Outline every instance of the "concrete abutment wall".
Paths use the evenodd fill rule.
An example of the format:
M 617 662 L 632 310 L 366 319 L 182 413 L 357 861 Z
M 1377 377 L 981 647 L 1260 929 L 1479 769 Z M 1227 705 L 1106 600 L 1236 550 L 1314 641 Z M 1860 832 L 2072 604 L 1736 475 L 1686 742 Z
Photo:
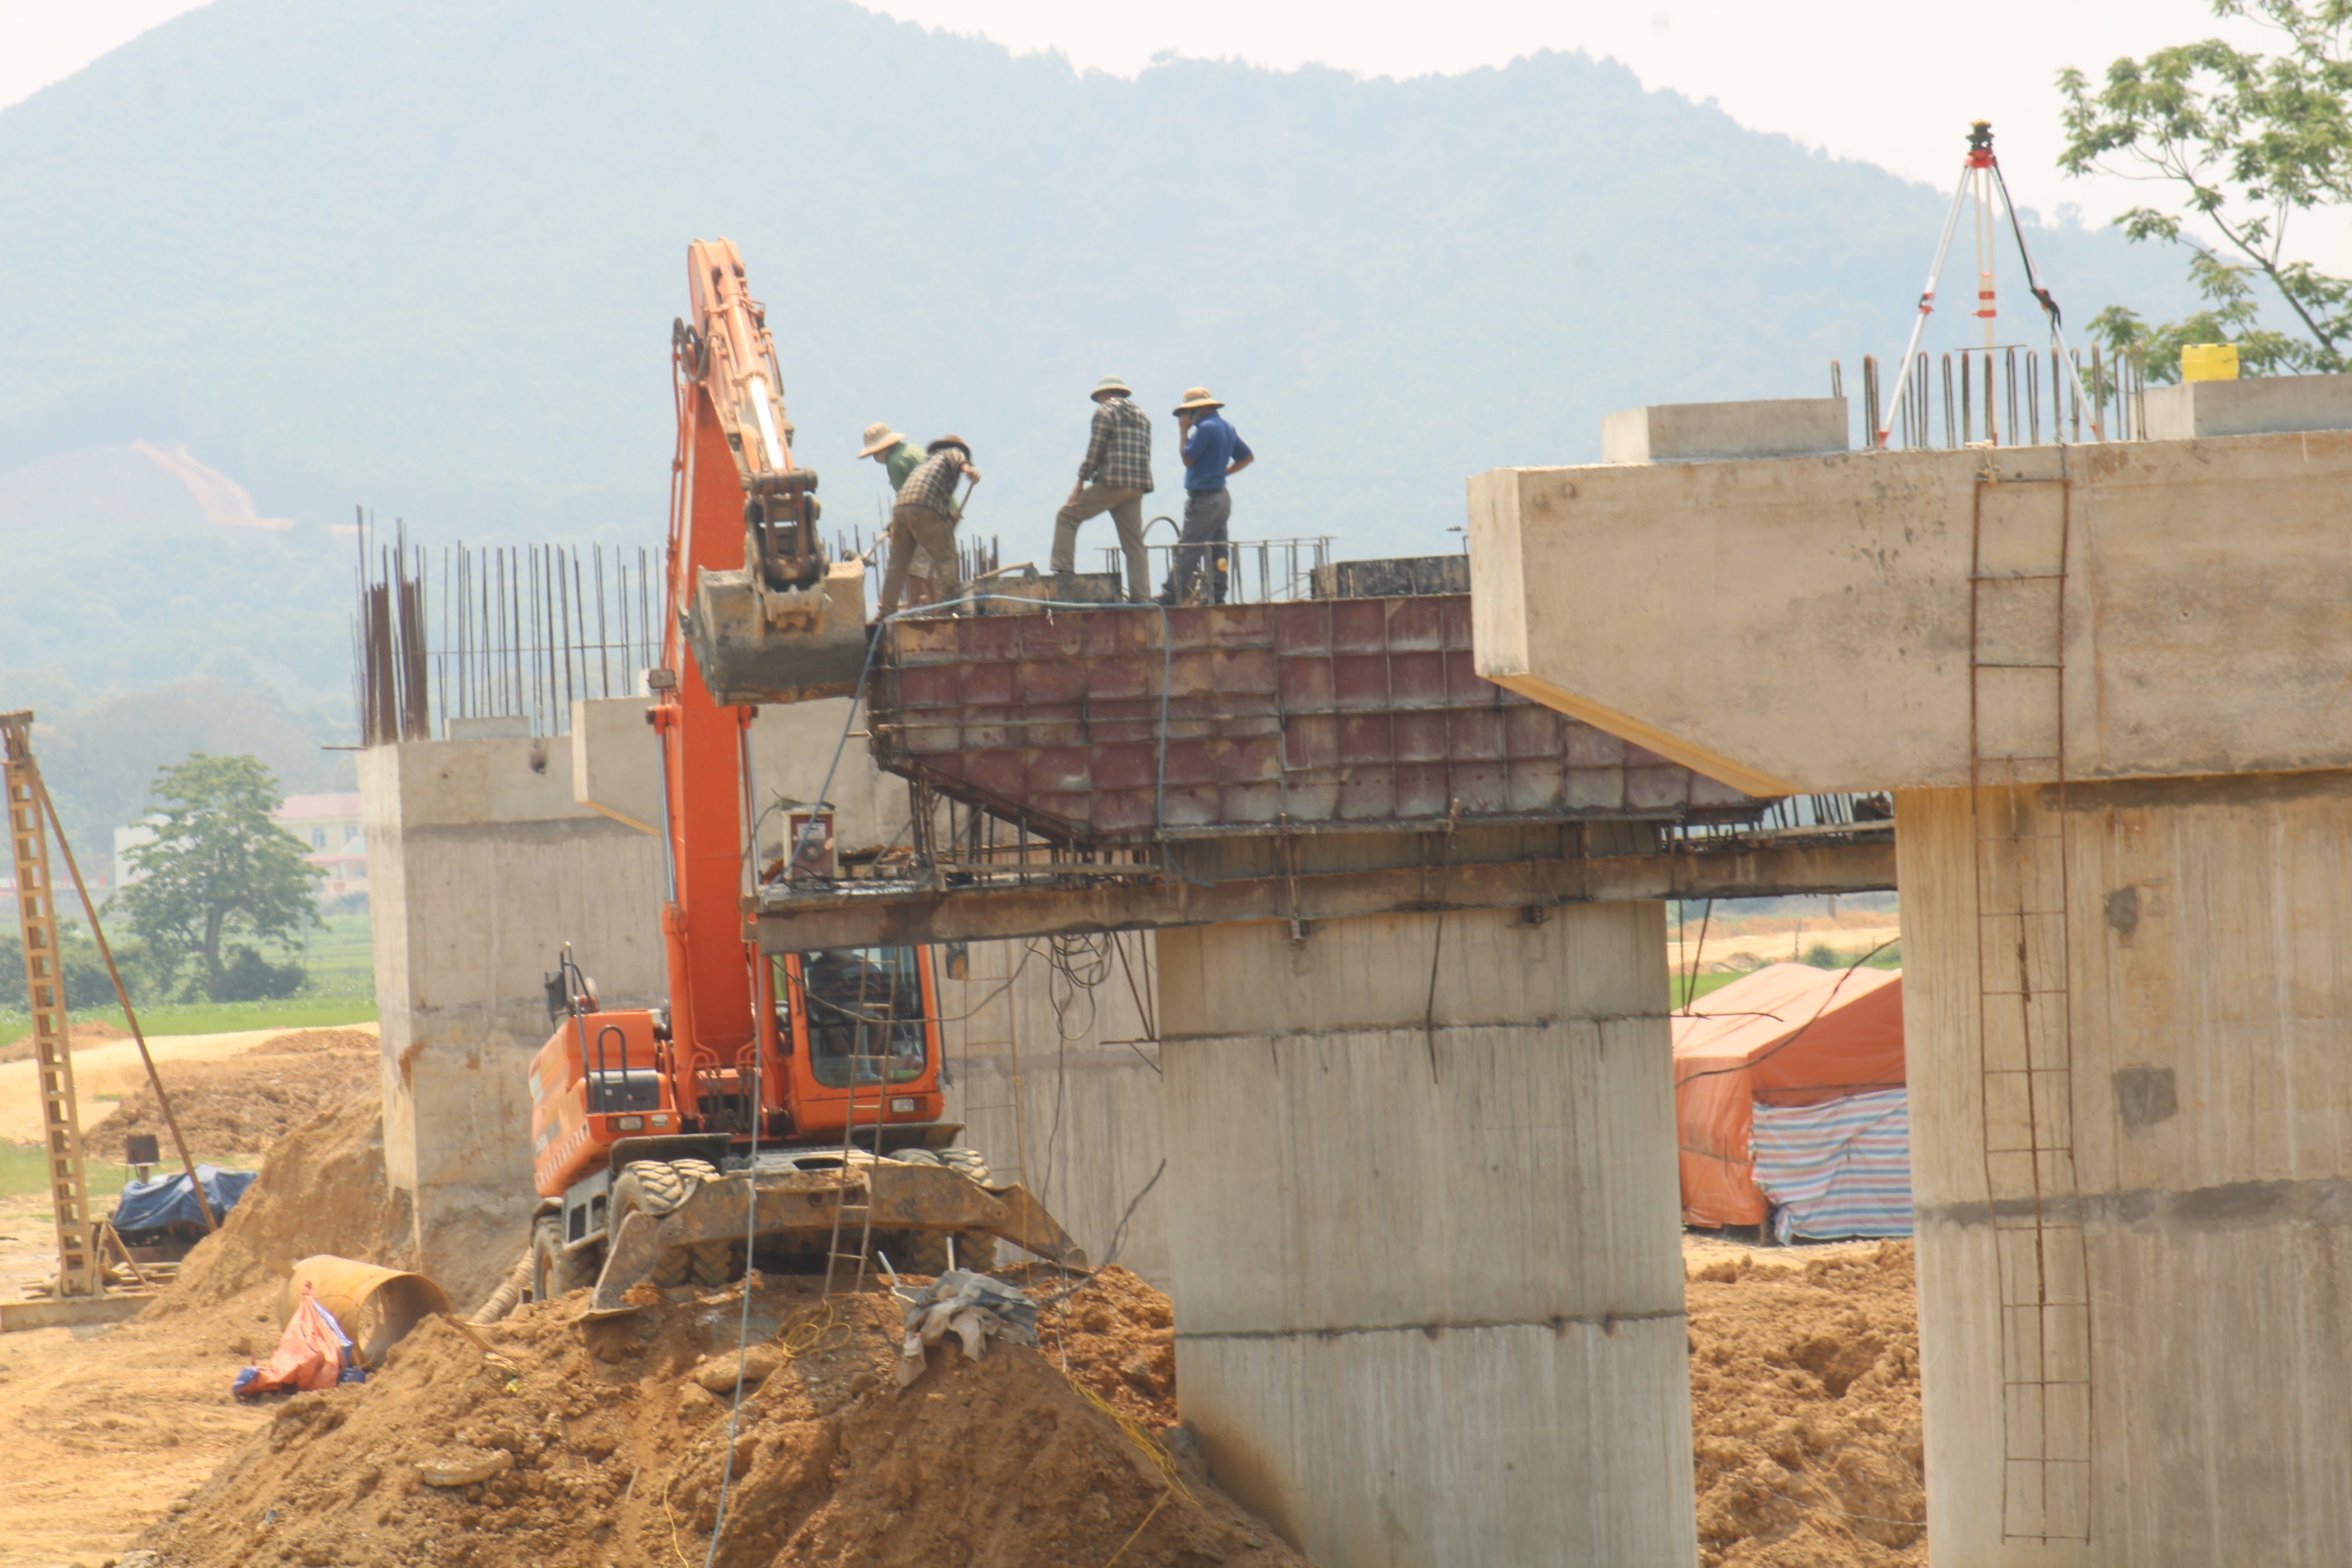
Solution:
M 1163 932 L 1160 948 L 1169 1179 L 1181 1197 L 1170 1217 L 1182 1405 L 1217 1478 L 1326 1567 L 1689 1563 L 1696 1556 L 1662 905 L 1572 906 L 1535 925 L 1514 911 L 1458 911 L 1319 922 L 1297 943 L 1280 922 Z

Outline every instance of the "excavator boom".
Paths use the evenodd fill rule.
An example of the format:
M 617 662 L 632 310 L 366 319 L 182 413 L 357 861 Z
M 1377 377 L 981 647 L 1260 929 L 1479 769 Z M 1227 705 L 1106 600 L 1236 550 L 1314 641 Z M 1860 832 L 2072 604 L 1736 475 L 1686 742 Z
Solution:
M 721 565 L 698 548 L 702 563 L 678 586 L 686 635 L 714 698 L 725 704 L 779 703 L 855 694 L 866 657 L 864 565 L 861 561 L 828 562 L 818 536 L 817 474 L 794 462 L 779 367 L 762 307 L 751 298 L 740 259 L 730 241 L 695 241 L 688 249 L 692 321 L 677 321 L 673 330 L 684 423 L 698 429 L 707 421 L 711 439 L 682 441 L 684 510 L 694 531 L 733 532 L 727 512 L 740 507 L 740 561 Z

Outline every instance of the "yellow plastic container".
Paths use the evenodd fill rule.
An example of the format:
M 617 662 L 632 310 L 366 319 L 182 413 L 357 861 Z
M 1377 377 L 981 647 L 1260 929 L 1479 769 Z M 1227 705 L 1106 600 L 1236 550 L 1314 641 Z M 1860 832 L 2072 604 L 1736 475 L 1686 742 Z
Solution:
M 2239 379 L 2238 353 L 2235 344 L 2223 343 L 2185 344 L 2181 353 L 2181 376 L 2184 383 L 2231 380 Z

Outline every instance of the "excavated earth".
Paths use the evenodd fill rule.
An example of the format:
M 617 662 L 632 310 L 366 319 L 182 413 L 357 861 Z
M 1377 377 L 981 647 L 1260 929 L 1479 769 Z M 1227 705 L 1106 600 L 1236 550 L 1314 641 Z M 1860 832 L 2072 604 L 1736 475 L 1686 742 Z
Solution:
M 921 1377 L 903 1389 L 892 1379 L 900 1315 L 881 1291 L 824 1302 L 814 1282 L 791 1279 L 704 1292 L 640 1287 L 634 1316 L 583 1326 L 573 1321 L 583 1295 L 525 1308 L 477 1340 L 449 1321 L 433 1319 L 399 1344 L 369 1384 L 296 1395 L 192 1500 L 141 1541 L 175 1566 L 225 1568 L 254 1563 L 444 1564 L 504 1568 L 701 1561 L 718 1531 L 717 1563 L 734 1568 L 805 1563 L 930 1564 L 1298 1564 L 1302 1560 L 1144 1433 L 1087 1399 L 1039 1350 L 998 1342 L 971 1363 L 951 1343 L 934 1348 Z M 751 1382 L 730 1411 L 747 1308 Z
M 69 1047 L 78 1050 L 89 1048 L 114 1041 L 131 1038 L 129 1032 L 100 1021 L 73 1022 L 68 1030 Z M 0 1045 L 0 1063 L 31 1059 L 36 1053 L 36 1043 L 31 1034 L 27 1033 Z
M 1696 1264 L 1687 1280 L 1698 1526 L 1702 1563 L 1709 1568 L 1887 1568 L 1927 1563 L 1913 1249 L 1907 1240 L 1801 1249 L 1686 1247 Z
M 226 1059 L 172 1063 L 167 1073 L 174 1114 L 192 1157 L 198 1160 L 246 1159 L 267 1152 L 296 1128 L 373 1085 L 379 1074 L 377 1041 L 372 1034 L 357 1029 L 311 1028 L 279 1034 Z M 88 1148 L 119 1153 L 128 1134 L 156 1134 L 169 1161 L 172 1144 L 152 1088 L 142 1086 L 84 1134 Z
M 1125 1269 L 1107 1268 L 1081 1287 L 1045 1265 L 1008 1273 L 1045 1304 L 1036 1349 L 994 1343 L 977 1363 L 945 1343 L 904 1392 L 892 1380 L 898 1314 L 879 1291 L 825 1310 L 804 1281 L 768 1278 L 751 1288 L 751 1378 L 727 1437 L 743 1289 L 643 1291 L 634 1316 L 584 1328 L 570 1321 L 580 1298 L 527 1308 L 476 1339 L 448 1321 L 427 1321 L 370 1383 L 249 1406 L 228 1399 L 230 1377 L 275 1345 L 274 1295 L 292 1262 L 321 1250 L 400 1267 L 409 1262 L 410 1214 L 385 1182 L 379 1118 L 370 1092 L 281 1138 L 247 1198 L 142 1319 L 111 1330 L 16 1333 L 0 1340 L 0 1428 L 12 1434 L 0 1480 L 0 1568 L 100 1563 L 137 1540 L 173 1568 L 261 1564 L 650 1565 L 700 1562 L 726 1501 L 718 1560 L 727 1563 L 1294 1563 L 1302 1561 L 1210 1483 L 1179 1420 L 1168 1298 Z M 1759 1250 L 1695 1239 L 1686 1248 L 1699 1536 L 1707 1568 L 1873 1568 L 1926 1563 L 1914 1295 L 1907 1243 Z M 485 1479 L 446 1488 L 444 1481 L 484 1465 Z

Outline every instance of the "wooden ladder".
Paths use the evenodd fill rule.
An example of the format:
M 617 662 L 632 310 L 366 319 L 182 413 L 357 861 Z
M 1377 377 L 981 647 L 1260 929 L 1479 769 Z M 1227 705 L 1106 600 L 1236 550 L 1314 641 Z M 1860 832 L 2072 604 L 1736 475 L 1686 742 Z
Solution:
M 70 1050 L 62 954 L 59 944 L 44 814 L 44 796 L 29 740 L 32 712 L 0 713 L 0 742 L 5 742 L 5 792 L 44 1128 L 44 1143 L 58 1247 L 58 1296 L 92 1297 L 104 1293 L 103 1270 L 96 1254 Z
M 2092 1430 L 2090 1298 L 2075 1152 L 2070 998 L 2064 660 L 2072 491 L 2062 447 L 2056 477 L 2017 477 L 1987 468 L 1974 487 L 1970 580 L 1970 787 L 1983 1154 L 1998 1276 L 2003 1433 L 2002 1539 L 2084 1542 L 2090 1537 Z

